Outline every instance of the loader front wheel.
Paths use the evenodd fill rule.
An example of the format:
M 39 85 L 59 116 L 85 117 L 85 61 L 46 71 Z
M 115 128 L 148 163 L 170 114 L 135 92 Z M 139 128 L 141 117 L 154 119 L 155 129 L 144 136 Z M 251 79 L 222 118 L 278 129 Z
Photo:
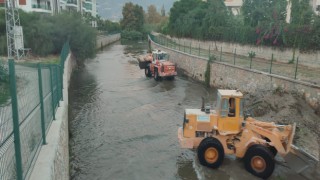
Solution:
M 244 161 L 245 163 L 245 167 L 247 171 L 256 176 L 261 178 L 266 179 L 271 176 L 274 170 L 275 166 L 274 157 L 272 153 L 267 147 L 260 145 L 254 145 L 247 150 Z
M 204 139 L 200 144 L 197 152 L 199 161 L 201 165 L 206 166 L 212 168 L 217 168 L 222 164 L 224 157 L 224 152 L 222 144 L 216 139 L 214 138 L 206 138 L 208 139 Z
M 155 81 L 159 81 L 160 79 L 158 71 L 158 69 L 155 69 L 154 72 L 154 77 Z

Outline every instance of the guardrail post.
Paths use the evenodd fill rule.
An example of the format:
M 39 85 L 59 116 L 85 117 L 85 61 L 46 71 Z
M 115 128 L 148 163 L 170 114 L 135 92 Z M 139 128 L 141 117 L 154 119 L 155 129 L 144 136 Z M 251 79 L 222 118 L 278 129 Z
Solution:
M 184 53 L 185 51 L 185 40 L 184 42 Z
M 54 98 L 54 93 L 53 80 L 53 76 L 52 67 L 50 64 L 49 68 L 50 72 L 50 82 L 51 94 L 52 104 L 51 102 L 52 106 L 52 110 L 53 120 L 57 119 L 55 117 L 55 113 Z
M 269 73 L 271 74 L 272 73 L 272 69 L 273 57 L 273 52 L 272 54 L 270 66 L 270 70 Z
M 236 53 L 236 49 L 235 47 L 234 56 L 234 64 L 235 66 Z
M 191 47 L 191 41 L 190 44 L 190 54 L 192 54 Z
M 45 127 L 45 123 L 44 110 L 43 93 L 42 82 L 42 78 L 41 65 L 39 62 L 38 67 L 38 81 L 39 87 L 40 103 L 41 119 L 42 139 L 43 137 L 43 145 L 47 144 L 46 142 Z
M 298 66 L 299 57 L 297 57 L 297 59 L 295 71 L 295 80 L 297 76 Z
M 252 57 L 250 57 L 250 70 L 252 67 Z
M 200 57 L 200 42 L 199 45 L 199 54 L 198 54 Z
M 61 86 L 60 91 L 61 95 L 61 99 L 63 102 L 63 78 L 64 70 L 64 66 L 63 66 L 61 67 L 60 68 L 60 80 Z
M 220 57 L 220 61 L 222 61 L 222 47 L 221 45 Z
M 210 59 L 210 54 L 211 56 L 210 51 L 210 44 L 209 46 L 209 51 L 208 53 L 209 57 L 209 61 Z
M 13 127 L 14 141 L 15 154 L 16 162 L 16 170 L 17 180 L 22 180 L 23 178 L 22 160 L 21 151 L 20 131 L 19 128 L 19 114 L 18 109 L 17 92 L 16 85 L 15 70 L 15 66 L 14 61 L 15 60 L 11 59 L 9 61 L 9 69 L 10 89 L 11 98 L 12 110 Z
M 179 40 L 179 52 L 180 50 L 180 38 Z
M 56 65 L 57 72 L 56 75 L 57 89 L 57 97 L 58 107 L 60 107 L 60 94 L 61 90 L 60 92 L 60 86 L 59 88 L 60 84 L 59 86 L 60 82 L 59 83 L 60 79 L 59 76 L 60 72 L 59 65 Z

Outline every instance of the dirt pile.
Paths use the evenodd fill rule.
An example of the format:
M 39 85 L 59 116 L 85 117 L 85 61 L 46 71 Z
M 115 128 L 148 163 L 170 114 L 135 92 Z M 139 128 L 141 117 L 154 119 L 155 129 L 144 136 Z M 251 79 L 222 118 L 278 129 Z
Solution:
M 274 91 L 267 91 L 261 92 L 254 94 L 246 94 L 245 97 L 246 100 L 245 105 L 249 111 L 248 111 L 251 115 L 257 119 L 265 121 L 271 121 L 280 124 L 292 124 L 295 122 L 297 125 L 296 132 L 294 140 L 294 144 L 299 147 L 303 149 L 313 155 L 319 159 L 320 151 L 320 117 L 319 113 L 311 108 L 302 98 L 295 94 L 291 94 L 284 92 L 280 90 Z

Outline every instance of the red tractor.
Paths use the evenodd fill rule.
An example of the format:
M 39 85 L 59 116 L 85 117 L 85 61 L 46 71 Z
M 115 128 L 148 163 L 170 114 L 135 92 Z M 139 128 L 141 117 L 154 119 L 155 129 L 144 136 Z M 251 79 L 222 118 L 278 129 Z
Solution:
M 144 58 L 140 58 L 139 61 L 139 65 L 140 69 L 145 69 L 145 73 L 146 77 L 151 77 L 153 76 L 156 81 L 158 81 L 163 78 L 171 79 L 172 80 L 177 75 L 176 66 L 176 65 L 168 60 L 169 59 L 169 55 L 165 52 L 160 50 L 154 50 L 146 56 Z

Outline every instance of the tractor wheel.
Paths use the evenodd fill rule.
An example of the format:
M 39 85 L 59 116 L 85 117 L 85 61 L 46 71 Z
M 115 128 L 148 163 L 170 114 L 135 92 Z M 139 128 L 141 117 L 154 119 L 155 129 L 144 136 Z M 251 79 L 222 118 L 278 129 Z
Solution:
M 213 138 L 205 138 L 200 144 L 197 152 L 199 161 L 201 165 L 206 166 L 212 168 L 218 168 L 222 163 L 224 159 L 224 150 L 222 144 L 217 139 Z
M 256 176 L 261 178 L 266 179 L 271 176 L 274 170 L 275 166 L 275 164 L 274 157 L 271 151 L 267 147 L 260 145 L 254 145 L 247 150 L 244 161 L 246 170 L 252 174 Z
M 150 67 L 146 67 L 145 69 L 145 73 L 146 77 L 151 77 L 152 76 L 151 73 Z
M 156 68 L 154 71 L 154 79 L 157 81 L 161 80 L 160 79 L 158 72 L 158 70 Z

